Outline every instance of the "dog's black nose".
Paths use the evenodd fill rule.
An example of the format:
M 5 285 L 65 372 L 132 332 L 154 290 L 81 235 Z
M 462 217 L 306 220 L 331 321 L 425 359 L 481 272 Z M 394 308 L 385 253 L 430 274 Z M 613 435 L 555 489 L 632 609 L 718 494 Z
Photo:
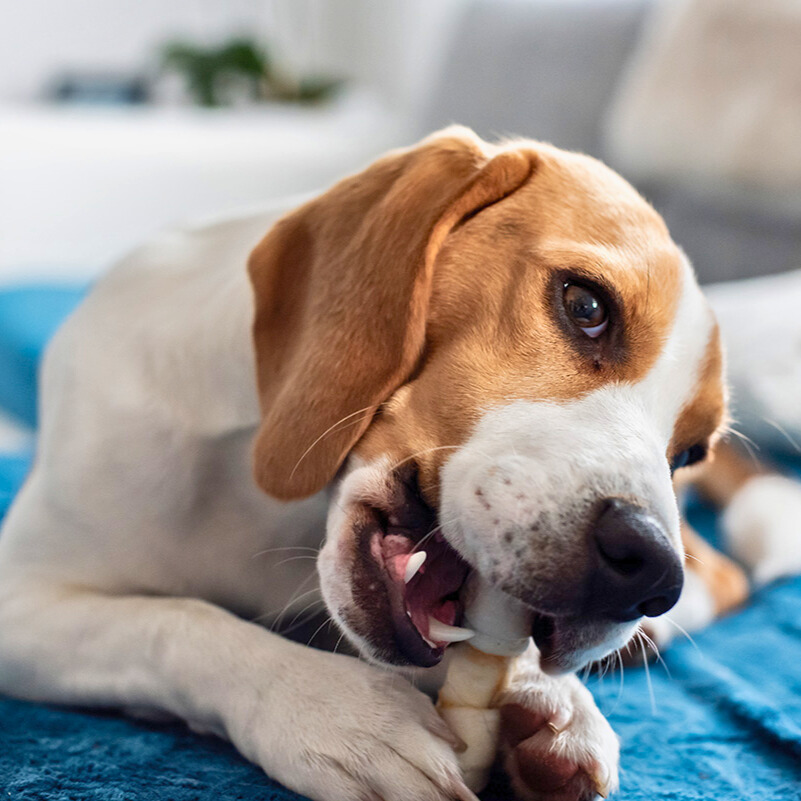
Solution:
M 661 523 L 643 509 L 619 499 L 608 499 L 592 531 L 594 564 L 589 576 L 588 611 L 622 621 L 630 621 L 642 616 L 654 617 L 664 613 L 674 606 L 680 595 L 683 583 L 682 564 Z

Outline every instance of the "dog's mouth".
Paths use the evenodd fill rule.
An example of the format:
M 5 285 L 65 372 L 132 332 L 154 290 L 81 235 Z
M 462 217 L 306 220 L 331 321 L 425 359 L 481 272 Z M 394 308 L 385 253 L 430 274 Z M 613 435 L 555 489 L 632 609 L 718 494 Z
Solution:
M 469 566 L 447 542 L 438 530 L 432 529 L 415 540 L 414 532 L 392 524 L 398 522 L 390 519 L 386 528 L 371 534 L 370 553 L 382 569 L 382 575 L 387 594 L 396 644 L 403 656 L 413 664 L 423 667 L 433 666 L 441 660 L 445 649 L 450 643 L 468 639 L 473 633 L 459 626 L 463 610 L 459 595 L 470 570 Z
M 421 667 L 431 667 L 441 660 L 448 645 L 471 639 L 475 632 L 461 626 L 463 611 L 461 592 L 471 571 L 469 564 L 449 545 L 439 530 L 434 529 L 417 541 L 407 534 L 390 525 L 384 532 L 374 532 L 370 544 L 371 555 L 381 565 L 391 613 L 397 647 L 410 662 Z M 539 650 L 543 667 L 549 667 L 555 672 L 560 672 L 560 647 L 565 635 L 559 618 L 534 611 L 532 621 L 532 636 Z
M 433 666 L 440 661 L 448 645 L 470 639 L 475 632 L 460 626 L 463 610 L 461 591 L 471 570 L 470 566 L 448 543 L 437 529 L 416 542 L 406 533 L 399 533 L 390 526 L 385 532 L 374 532 L 370 544 L 371 553 L 382 568 L 398 648 L 409 661 L 421 667 Z M 532 620 L 532 634 L 544 667 L 549 666 L 556 672 L 560 672 L 560 646 L 565 636 L 560 620 L 552 615 L 534 612 Z
M 371 504 L 362 505 L 356 576 L 355 593 L 360 614 L 349 621 L 353 630 L 373 647 L 375 657 L 391 663 L 430 667 L 440 663 L 449 644 L 471 639 L 474 633 L 462 625 L 464 609 L 462 591 L 473 567 L 447 540 L 438 526 L 436 513 L 422 499 L 414 476 L 396 476 L 396 493 L 389 508 L 380 509 Z M 532 607 L 532 637 L 540 653 L 541 668 L 546 672 L 556 674 L 580 668 L 581 655 L 604 641 L 607 627 L 598 625 L 580 615 L 550 614 Z

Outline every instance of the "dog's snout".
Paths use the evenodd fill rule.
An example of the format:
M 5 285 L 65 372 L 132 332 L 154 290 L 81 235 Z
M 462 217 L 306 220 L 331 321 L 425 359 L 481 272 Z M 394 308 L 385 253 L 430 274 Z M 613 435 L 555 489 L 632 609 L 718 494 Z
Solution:
M 664 613 L 674 606 L 680 595 L 683 583 L 683 572 L 680 558 L 659 521 L 643 509 L 619 499 L 610 499 L 605 505 L 593 528 L 594 567 L 590 574 L 588 600 L 590 610 L 623 622 L 643 616 L 654 617 Z

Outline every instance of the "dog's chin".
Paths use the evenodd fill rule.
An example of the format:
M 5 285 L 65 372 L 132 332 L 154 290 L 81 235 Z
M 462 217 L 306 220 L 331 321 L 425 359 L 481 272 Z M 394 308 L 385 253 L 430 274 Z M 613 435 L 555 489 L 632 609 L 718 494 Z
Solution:
M 621 623 L 588 619 L 584 616 L 578 617 L 563 616 L 557 617 L 536 614 L 534 618 L 532 636 L 540 654 L 540 667 L 546 673 L 552 675 L 576 672 L 587 666 L 601 661 L 627 645 L 637 629 L 637 623 Z

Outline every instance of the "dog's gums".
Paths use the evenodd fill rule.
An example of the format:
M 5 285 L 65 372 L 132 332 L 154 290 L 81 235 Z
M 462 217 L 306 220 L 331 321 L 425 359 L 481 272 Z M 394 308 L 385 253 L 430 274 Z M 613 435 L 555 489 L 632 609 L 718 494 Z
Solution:
M 390 518 L 386 529 L 373 532 L 370 541 L 370 553 L 382 567 L 385 587 L 389 597 L 391 614 L 398 648 L 411 662 L 420 666 L 430 666 L 439 662 L 448 644 L 469 638 L 473 632 L 459 627 L 462 611 L 459 593 L 470 568 L 438 531 L 430 531 L 415 541 L 415 531 L 398 526 L 398 521 Z

